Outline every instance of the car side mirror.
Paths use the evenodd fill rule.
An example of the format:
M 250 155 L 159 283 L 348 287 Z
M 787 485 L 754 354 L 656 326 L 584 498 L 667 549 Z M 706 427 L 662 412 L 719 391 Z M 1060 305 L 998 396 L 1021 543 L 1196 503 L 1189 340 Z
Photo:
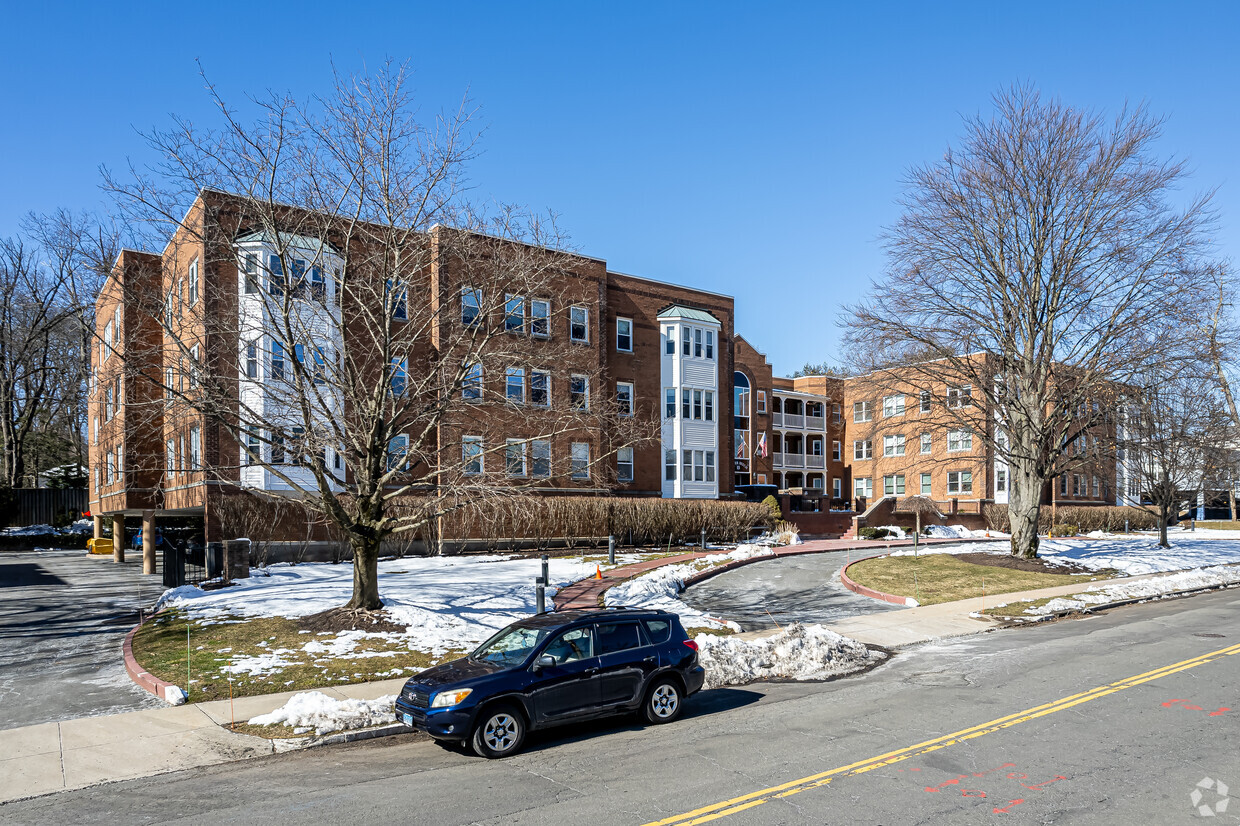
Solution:
M 535 665 L 536 669 L 555 667 L 557 663 L 554 656 L 550 655 L 544 654 L 537 658 Z

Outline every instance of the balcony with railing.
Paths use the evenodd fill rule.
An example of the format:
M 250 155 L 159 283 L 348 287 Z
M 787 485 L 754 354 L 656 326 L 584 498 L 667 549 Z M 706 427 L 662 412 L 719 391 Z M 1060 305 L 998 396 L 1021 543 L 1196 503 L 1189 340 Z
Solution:
M 826 420 L 825 416 L 819 416 L 807 415 L 805 418 L 805 428 L 808 430 L 821 431 L 825 431 L 825 424 Z
M 783 416 L 782 412 L 772 412 L 772 426 L 778 428 L 783 426 Z
M 805 425 L 805 417 L 800 414 L 796 414 L 782 413 L 783 426 L 787 428 L 798 429 L 804 429 Z
M 821 455 L 816 455 L 810 454 L 805 457 L 805 467 L 812 469 L 825 469 L 825 456 Z

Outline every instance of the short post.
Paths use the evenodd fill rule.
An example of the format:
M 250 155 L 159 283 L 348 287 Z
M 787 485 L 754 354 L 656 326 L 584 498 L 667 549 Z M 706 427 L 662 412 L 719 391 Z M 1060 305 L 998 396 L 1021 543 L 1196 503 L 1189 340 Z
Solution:
M 143 510 L 142 515 L 142 535 L 143 575 L 151 575 L 156 573 L 156 545 L 155 510 Z
M 706 550 L 706 534 L 707 532 L 705 527 L 703 527 L 700 532 L 700 546 L 703 552 Z
M 1129 519 L 1125 518 L 1125 534 L 1126 534 L 1130 533 L 1129 524 Z
M 545 601 L 545 582 L 544 577 L 540 576 L 536 578 L 536 613 L 541 614 L 546 612 Z
M 549 585 L 549 555 L 541 555 L 541 572 L 544 585 Z
M 614 535 L 609 535 L 608 540 L 608 559 L 609 565 L 615 565 L 615 552 L 616 540 Z

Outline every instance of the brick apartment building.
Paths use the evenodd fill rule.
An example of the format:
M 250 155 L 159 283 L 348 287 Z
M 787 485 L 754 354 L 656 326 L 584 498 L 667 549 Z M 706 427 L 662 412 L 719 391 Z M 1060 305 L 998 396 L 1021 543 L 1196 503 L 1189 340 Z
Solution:
M 984 501 L 1006 502 L 1007 471 L 976 434 L 995 423 L 969 386 L 918 387 L 914 382 L 876 384 L 872 376 L 777 378 L 763 355 L 735 330 L 732 297 L 612 271 L 602 259 L 565 254 L 553 282 L 539 295 L 504 295 L 503 314 L 515 366 L 477 376 L 477 381 L 521 408 L 564 409 L 592 397 L 610 400 L 618 413 L 648 423 L 658 437 L 609 454 L 607 426 L 591 426 L 539 442 L 501 407 L 444 422 L 438 439 L 448 450 L 475 451 L 478 473 L 502 463 L 507 475 L 536 480 L 541 491 L 681 498 L 727 498 L 746 485 L 770 485 L 799 495 L 807 510 L 851 510 L 887 496 L 927 495 L 952 511 L 978 513 Z M 199 231 L 179 230 L 160 254 L 124 250 L 96 302 L 98 354 L 91 383 L 89 424 L 90 504 L 98 533 L 105 517 L 122 536 L 126 517 L 140 517 L 145 530 L 168 516 L 200 520 L 205 541 L 224 540 L 217 512 L 222 498 L 245 489 L 285 495 L 308 473 L 271 433 L 242 445 L 232 430 L 176 400 L 207 373 L 223 374 L 224 398 L 236 398 L 239 409 L 270 411 L 272 387 L 286 375 L 291 360 L 316 365 L 344 344 L 332 330 L 350 330 L 340 319 L 360 311 L 338 296 L 344 254 L 327 239 L 295 235 L 277 238 L 225 218 L 231 196 L 204 191 L 182 223 Z M 401 312 L 415 301 L 429 303 L 450 324 L 469 324 L 478 305 L 459 268 L 433 255 L 406 297 Z M 267 334 L 260 297 L 291 288 L 293 274 L 304 284 L 311 342 L 286 345 Z M 1099 504 L 1117 501 L 1116 467 L 1063 480 L 1047 499 Z M 327 467 L 343 468 L 338 450 L 330 444 L 315 448 Z M 420 242 L 437 250 L 452 231 L 436 226 Z M 974 411 L 973 426 L 961 426 L 961 409 Z M 247 461 L 250 451 L 262 452 L 269 462 Z M 419 356 L 412 353 L 402 371 L 415 369 Z M 222 255 L 201 238 L 216 238 Z M 606 466 L 589 460 L 608 455 Z

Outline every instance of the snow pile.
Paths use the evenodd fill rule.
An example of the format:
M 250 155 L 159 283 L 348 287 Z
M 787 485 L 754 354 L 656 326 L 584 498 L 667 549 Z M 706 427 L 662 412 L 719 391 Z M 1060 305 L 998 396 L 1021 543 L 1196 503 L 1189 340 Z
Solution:
M 394 721 L 393 710 L 395 695 L 389 695 L 373 700 L 348 699 L 338 700 L 316 691 L 296 694 L 284 706 L 269 713 L 252 718 L 248 722 L 252 725 L 285 725 L 293 728 L 296 733 L 305 733 L 311 730 L 318 735 L 345 730 L 362 728 Z
M 0 530 L 0 534 L 8 536 L 32 536 L 54 534 L 58 533 L 50 524 L 38 524 L 29 526 L 4 528 Z
M 1039 557 L 1050 564 L 1077 565 L 1090 570 L 1113 569 L 1129 576 L 1177 571 L 1203 567 L 1240 563 L 1240 542 L 1203 536 L 1203 532 L 1169 531 L 1170 549 L 1159 548 L 1154 537 L 1086 540 L 1044 539 L 1039 544 Z M 965 549 L 953 548 L 954 552 L 974 552 L 987 551 L 1010 553 L 1010 544 L 1004 543 L 974 543 Z
M 687 579 L 709 568 L 756 557 L 774 555 L 773 549 L 753 544 L 745 544 L 728 553 L 712 554 L 691 562 L 665 566 L 618 584 L 605 591 L 604 604 L 609 607 L 623 607 L 665 610 L 679 615 L 683 626 L 687 628 L 727 628 L 735 632 L 740 632 L 740 626 L 733 622 L 716 619 L 684 603 L 679 597 Z
M 436 655 L 477 645 L 497 630 L 536 611 L 535 578 L 542 572 L 538 559 L 513 559 L 503 556 L 474 556 L 466 557 L 423 557 L 379 561 L 379 589 L 390 618 L 406 627 L 410 646 Z M 266 575 L 237 580 L 228 588 L 206 592 L 191 585 L 169 590 L 162 595 L 157 605 L 181 609 L 198 622 L 226 622 L 241 618 L 278 617 L 297 619 L 344 605 L 352 595 L 352 565 L 310 564 L 269 566 Z M 594 574 L 596 564 L 570 558 L 550 560 L 548 599 L 561 587 Z M 353 646 L 363 638 L 346 633 L 340 645 Z
M 927 536 L 934 538 L 954 538 L 1003 537 L 1008 535 L 999 532 L 989 531 L 973 531 L 961 525 L 931 525 L 925 528 Z
M 1091 587 L 1084 592 L 1067 598 L 1056 598 L 1044 605 L 1027 608 L 1024 613 L 1038 616 L 1073 610 L 1082 610 L 1088 605 L 1097 605 L 1131 599 L 1155 598 L 1179 591 L 1240 584 L 1240 568 L 1225 566 L 1219 568 L 1190 570 L 1162 577 L 1132 582 L 1118 581 L 1105 585 Z
M 798 680 L 820 680 L 861 670 L 883 656 L 854 640 L 842 636 L 821 625 L 805 625 L 796 623 L 771 636 L 751 640 L 705 635 L 697 637 L 700 660 L 706 671 L 706 688 L 728 685 L 740 685 L 754 681 L 775 679 Z
M 883 537 L 887 539 L 905 539 L 907 536 L 906 531 L 901 527 L 893 525 L 888 525 L 886 526 L 878 526 L 876 530 L 883 530 L 889 532 L 892 536 Z
M 92 534 L 94 529 L 93 520 L 89 518 L 85 518 L 74 521 L 61 532 L 69 535 L 84 534 Z
M 295 655 L 294 650 L 281 648 L 259 655 L 252 656 L 246 655 L 236 657 L 227 665 L 220 668 L 220 673 L 239 675 L 243 674 L 253 677 L 264 676 L 281 671 L 285 668 L 299 664 L 298 661 L 288 659 L 288 655 Z

